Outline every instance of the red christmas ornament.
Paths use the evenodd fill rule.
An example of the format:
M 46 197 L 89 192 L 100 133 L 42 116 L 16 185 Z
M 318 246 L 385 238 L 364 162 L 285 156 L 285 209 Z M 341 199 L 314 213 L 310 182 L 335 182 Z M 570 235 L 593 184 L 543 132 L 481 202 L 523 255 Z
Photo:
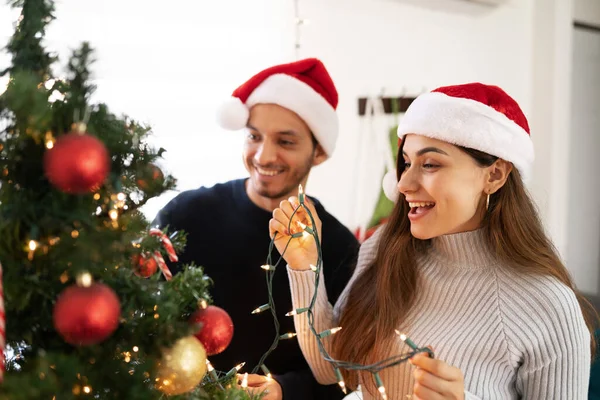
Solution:
M 158 268 L 158 264 L 156 260 L 152 255 L 146 254 L 137 254 L 132 257 L 134 272 L 136 275 L 145 278 L 147 278 L 155 274 Z
M 232 340 L 234 328 L 233 323 L 227 312 L 220 308 L 215 306 L 209 306 L 206 308 L 197 310 L 190 316 L 190 323 L 195 324 L 202 324 L 202 328 L 195 336 L 204 346 L 208 355 L 210 356 L 218 354 L 225 350 Z
M 70 286 L 61 292 L 55 304 L 53 314 L 54 327 L 66 342 L 78 346 L 84 346 L 98 343 L 109 337 L 118 327 L 120 315 L 120 302 L 114 291 L 109 287 L 101 283 L 92 283 L 89 274 L 84 274 L 84 279 L 78 279 L 78 284 Z
M 52 184 L 64 192 L 76 194 L 89 192 L 97 189 L 102 185 L 110 170 L 110 159 L 109 154 L 103 142 L 91 135 L 84 133 L 75 132 L 59 137 L 53 147 L 47 150 L 44 156 L 44 166 L 45 174 Z

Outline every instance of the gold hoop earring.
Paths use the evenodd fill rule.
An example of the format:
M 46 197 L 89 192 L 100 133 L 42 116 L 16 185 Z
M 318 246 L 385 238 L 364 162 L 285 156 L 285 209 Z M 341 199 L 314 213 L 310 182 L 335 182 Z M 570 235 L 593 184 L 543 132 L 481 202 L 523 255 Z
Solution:
M 487 194 L 486 203 L 486 212 L 489 209 L 490 197 L 491 194 L 489 193 Z

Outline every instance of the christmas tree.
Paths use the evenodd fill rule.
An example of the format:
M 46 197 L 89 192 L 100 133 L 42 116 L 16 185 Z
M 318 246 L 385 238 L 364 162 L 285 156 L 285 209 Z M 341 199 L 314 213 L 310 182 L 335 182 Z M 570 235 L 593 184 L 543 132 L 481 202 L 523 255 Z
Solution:
M 95 86 L 89 81 L 93 52 L 86 42 L 74 51 L 68 63 L 66 78 L 56 79 L 51 68 L 58 60 L 43 47 L 46 26 L 54 19 L 51 0 L 14 0 L 11 5 L 22 9 L 14 34 L 7 47 L 13 63 L 0 73 L 10 77 L 7 89 L 0 97 L 0 261 L 2 265 L 6 326 L 6 372 L 0 387 L 0 399 L 157 399 L 171 395 L 176 399 L 256 399 L 234 384 L 238 368 L 224 374 L 215 372 L 205 358 L 212 353 L 203 344 L 199 334 L 211 322 L 198 317 L 210 302 L 209 290 L 210 280 L 194 265 L 185 266 L 180 274 L 172 277 L 164 261 L 167 257 L 174 261 L 185 243 L 185 232 L 177 232 L 168 237 L 164 232 L 150 229 L 140 209 L 149 199 L 175 187 L 175 180 L 155 166 L 164 149 L 155 150 L 146 143 L 151 129 L 125 116 L 116 116 L 103 104 L 89 104 Z M 4 337 L 4 316 L 0 310 L 0 332 Z M 203 321 L 204 327 L 190 321 Z

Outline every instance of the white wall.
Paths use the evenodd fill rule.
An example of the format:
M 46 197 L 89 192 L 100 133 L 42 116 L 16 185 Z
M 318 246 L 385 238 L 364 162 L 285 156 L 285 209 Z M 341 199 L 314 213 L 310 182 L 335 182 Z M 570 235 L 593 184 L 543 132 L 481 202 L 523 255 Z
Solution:
M 294 59 L 294 20 L 292 0 L 270 0 L 203 2 L 172 1 L 168 6 L 158 1 L 117 1 L 65 0 L 57 5 L 57 18 L 48 33 L 49 45 L 63 56 L 81 40 L 90 40 L 97 51 L 98 60 L 95 70 L 98 81 L 97 99 L 107 102 L 112 108 L 153 124 L 157 143 L 168 149 L 165 166 L 179 178 L 182 190 L 241 176 L 245 173 L 240 160 L 240 135 L 223 132 L 212 122 L 217 99 L 226 96 L 252 73 L 270 64 Z M 317 56 L 324 60 L 338 86 L 341 97 L 339 108 L 342 132 L 337 150 L 331 160 L 314 170 L 308 190 L 322 199 L 330 211 L 348 225 L 354 225 L 351 199 L 356 192 L 352 172 L 357 151 L 359 124 L 356 101 L 359 96 L 378 94 L 384 86 L 388 94 L 416 94 L 440 85 L 477 80 L 501 85 L 529 111 L 532 99 L 530 70 L 532 65 L 532 0 L 515 0 L 506 6 L 495 8 L 453 0 L 300 0 L 301 14 L 311 22 L 302 28 L 301 56 Z M 2 5 L 0 11 L 3 35 L 6 39 L 12 31 Z M 167 196 L 146 207 L 151 215 L 171 196 Z M 332 191 L 329 184 L 332 173 L 343 187 Z
M 245 172 L 241 160 L 242 134 L 222 131 L 215 123 L 214 113 L 219 100 L 229 96 L 233 89 L 259 70 L 273 64 L 288 61 L 293 57 L 293 3 L 279 0 L 224 0 L 207 2 L 139 0 L 118 1 L 64 0 L 56 4 L 56 20 L 51 24 L 47 34 L 49 48 L 58 52 L 65 64 L 70 50 L 84 40 L 89 40 L 96 50 L 97 62 L 93 68 L 98 88 L 94 100 L 106 102 L 113 111 L 122 112 L 153 126 L 155 144 L 166 148 L 164 167 L 178 178 L 180 190 L 193 188 L 243 176 Z M 0 48 L 5 44 L 13 30 L 12 24 L 18 15 L 11 11 L 4 2 L 0 2 Z M 151 218 L 176 192 L 147 203 L 145 210 Z M 0 59 L 0 65 L 6 65 L 8 58 L 4 53 Z
M 568 161 L 569 151 L 570 111 L 572 50 L 573 0 L 534 0 L 534 16 L 532 26 L 534 36 L 532 49 L 533 61 L 531 72 L 531 83 L 533 87 L 533 94 L 530 117 L 531 131 L 536 153 L 536 161 L 534 167 L 534 175 L 531 188 L 540 209 L 543 220 L 557 248 L 564 259 L 567 243 L 567 214 L 569 205 L 568 190 L 568 170 L 561 164 Z
M 572 113 L 570 142 L 569 183 L 570 205 L 568 209 L 568 234 L 567 259 L 575 280 L 580 288 L 589 293 L 600 294 L 600 185 L 597 162 L 600 151 L 600 114 L 598 113 L 600 101 L 600 31 L 592 31 L 584 29 L 575 29 L 573 45 L 572 98 L 571 109 Z
M 598 141 L 598 94 L 600 90 L 600 63 L 597 46 L 593 34 L 574 31 L 573 21 L 600 27 L 600 0 L 534 0 L 534 36 L 532 80 L 533 86 L 533 100 L 530 120 L 536 152 L 535 177 L 532 188 L 549 232 L 579 288 L 586 293 L 600 293 L 600 215 L 597 210 L 600 191 L 593 163 L 600 148 Z
M 575 0 L 574 5 L 573 16 L 575 21 L 584 23 L 595 26 L 600 26 L 600 0 Z
M 352 208 L 355 191 L 355 164 L 358 151 L 360 124 L 357 112 L 357 98 L 366 95 L 377 95 L 384 87 L 387 94 L 418 94 L 441 85 L 474 81 L 480 81 L 497 84 L 503 87 L 529 110 L 531 102 L 531 86 L 530 79 L 532 35 L 530 25 L 532 14 L 531 1 L 516 1 L 504 7 L 496 8 L 450 0 L 435 1 L 429 0 L 302 0 L 301 4 L 302 14 L 311 21 L 303 30 L 303 56 L 314 55 L 322 58 L 330 70 L 341 94 L 339 113 L 341 121 L 341 139 L 335 154 L 330 161 L 317 168 L 310 182 L 310 189 L 317 193 L 330 210 L 348 224 L 354 224 Z M 341 190 L 330 191 L 330 178 L 333 174 L 341 186 Z

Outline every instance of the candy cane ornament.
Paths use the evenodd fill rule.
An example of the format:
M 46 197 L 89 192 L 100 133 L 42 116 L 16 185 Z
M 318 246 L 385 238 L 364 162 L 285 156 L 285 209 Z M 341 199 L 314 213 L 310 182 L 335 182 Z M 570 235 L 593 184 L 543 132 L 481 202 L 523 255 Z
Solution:
M 167 235 L 160 230 L 156 228 L 151 228 L 149 232 L 151 236 L 159 237 L 169 257 L 170 261 L 177 262 L 178 258 L 175 251 L 172 243 Z
M 168 236 L 159 229 L 155 228 L 151 228 L 149 231 L 149 234 L 159 238 L 168 255 L 170 261 L 177 262 L 178 258 L 172 243 Z M 154 257 L 162 273 L 166 280 L 172 279 L 172 274 L 160 252 L 155 250 Z
M 159 268 L 167 281 L 172 279 L 172 274 L 161 254 L 158 250 L 154 252 L 154 257 L 157 263 Z

